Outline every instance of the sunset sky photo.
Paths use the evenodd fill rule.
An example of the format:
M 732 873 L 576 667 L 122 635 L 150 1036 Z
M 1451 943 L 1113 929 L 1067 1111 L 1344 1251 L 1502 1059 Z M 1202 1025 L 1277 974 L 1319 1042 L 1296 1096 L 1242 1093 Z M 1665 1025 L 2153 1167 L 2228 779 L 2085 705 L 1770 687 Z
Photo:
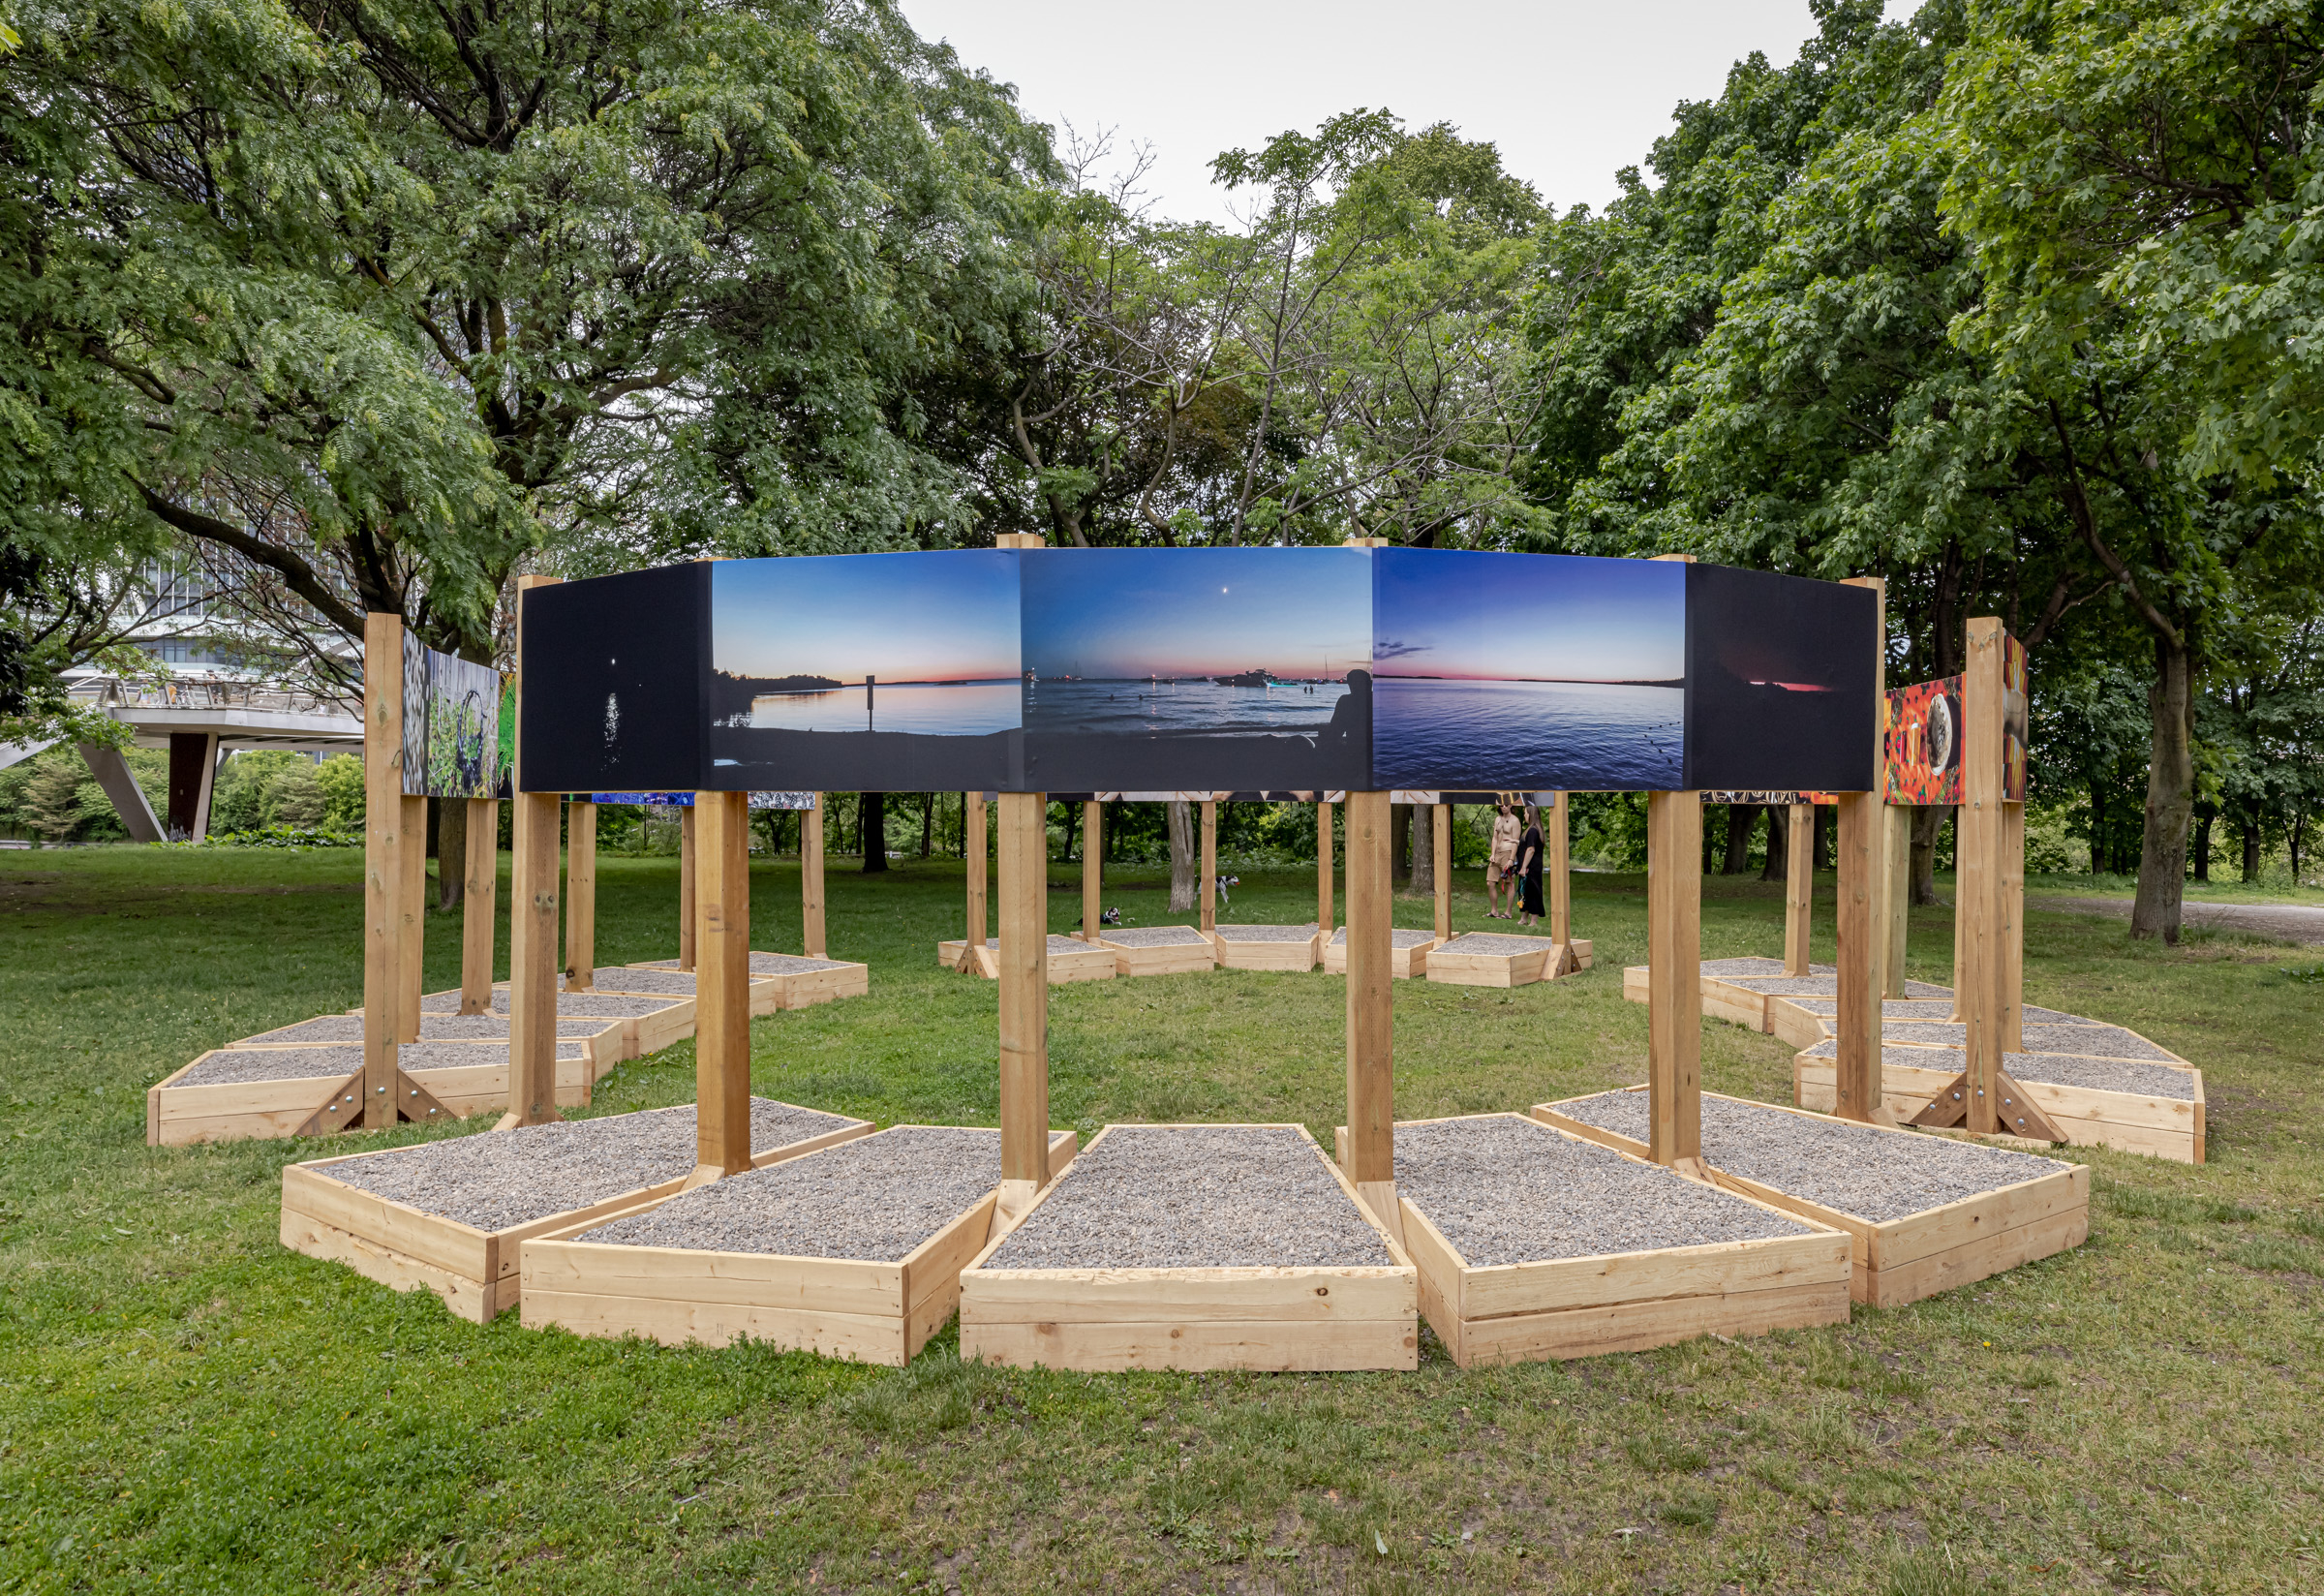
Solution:
M 1369 560 L 1356 550 L 1260 548 L 1091 550 L 1030 555 L 1024 562 L 1024 661 L 1043 678 L 1208 677 L 1263 668 L 1284 678 L 1344 677 L 1348 668 L 1367 664 L 1372 631 Z
M 1013 680 L 1019 675 L 1020 624 L 1015 556 L 1002 550 L 720 561 L 712 570 L 712 662 L 718 672 L 762 679 L 810 674 L 857 685 L 869 674 L 889 685 Z
M 1375 635 L 1372 647 L 1374 676 L 1591 682 L 1676 682 L 1686 671 L 1686 567 L 1680 563 L 1541 555 L 1391 549 L 1375 553 Z

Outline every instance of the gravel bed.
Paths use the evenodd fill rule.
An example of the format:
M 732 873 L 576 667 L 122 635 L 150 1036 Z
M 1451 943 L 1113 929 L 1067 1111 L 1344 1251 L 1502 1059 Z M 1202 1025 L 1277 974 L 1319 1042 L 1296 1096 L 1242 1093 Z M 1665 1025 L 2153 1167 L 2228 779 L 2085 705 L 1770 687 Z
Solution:
M 1214 929 L 1220 940 L 1252 943 L 1297 943 L 1310 941 L 1318 928 L 1312 923 L 1302 925 L 1218 925 Z
M 1884 1020 L 1947 1023 L 1951 1009 L 1950 999 L 1889 999 L 1882 1002 L 1881 1013 Z M 1836 1018 L 1838 1007 L 1837 998 L 1806 997 L 1789 999 L 1798 1007 L 1811 1014 L 1829 1019 Z
M 1786 973 L 1783 960 L 1759 957 L 1738 957 L 1700 961 L 1700 971 L 1704 975 L 1723 980 L 1729 979 L 1781 977 Z M 1810 974 L 1836 974 L 1836 966 L 1811 964 Z
M 773 953 L 753 952 L 749 956 L 749 969 L 752 976 L 759 977 L 847 967 L 847 962 Z M 677 970 L 680 963 L 675 959 L 645 963 L 633 967 L 659 970 Z
M 1393 1258 L 1305 1137 L 1288 1126 L 1116 1126 L 1077 1159 L 1051 1194 L 994 1253 L 986 1267 L 1000 1269 L 1393 1267 Z
M 377 1195 L 489 1232 L 520 1225 L 686 1176 L 696 1166 L 696 1107 L 686 1105 L 483 1133 L 394 1150 L 331 1167 L 325 1174 Z M 751 1146 L 756 1153 L 862 1122 L 755 1096 L 751 1102 Z
M 1409 949 L 1433 940 L 1433 931 L 1393 929 L 1391 933 L 1391 948 Z M 1329 945 L 1344 947 L 1347 941 L 1346 927 L 1341 927 L 1334 934 Z
M 2194 1100 L 2193 1072 L 2184 1067 L 2143 1061 L 2044 1052 L 2023 1053 L 2005 1053 L 2003 1068 L 2019 1081 L 2137 1094 L 2177 1101 Z M 1922 1047 L 1890 1047 L 1882 1049 L 1882 1067 L 1933 1069 L 1955 1073 L 1967 1070 L 1965 1050 Z M 1805 1053 L 1805 1057 L 1836 1059 L 1836 1042 L 1828 1039 Z
M 879 1262 L 900 1261 L 995 1186 L 1001 1178 L 999 1131 L 935 1126 L 900 1126 L 792 1160 L 714 1182 L 655 1209 L 586 1232 L 577 1240 L 632 1245 Z
M 2110 1059 L 2170 1060 L 2173 1055 L 2125 1028 L 2103 1025 L 2021 1024 L 2021 1036 L 2027 1052 L 2074 1054 Z M 1958 1048 L 1966 1046 L 1966 1025 L 1907 1023 L 1884 1026 L 1883 1034 L 1887 1041 Z
M 695 972 L 671 969 L 641 969 L 623 967 L 600 967 L 593 972 L 593 985 L 599 991 L 623 994 L 664 994 L 676 997 L 692 997 L 697 991 Z
M 1207 939 L 1196 928 L 1179 926 L 1137 928 L 1111 927 L 1102 929 L 1102 939 L 1118 946 L 1134 948 L 1203 944 L 1207 945 Z
M 2027 1005 L 2021 1008 L 2021 1021 L 2047 1024 L 2078 1026 L 2100 1026 L 2108 1023 L 2037 1006 Z
M 1488 933 L 1469 933 L 1455 936 L 1441 947 L 1432 950 L 1432 954 L 1463 954 L 1503 956 L 1526 954 L 1540 951 L 1555 945 L 1550 937 Z
M 363 1048 L 358 1045 L 218 1050 L 200 1062 L 192 1072 L 173 1083 L 172 1088 L 310 1078 L 343 1080 L 363 1065 Z M 401 1067 L 410 1072 L 505 1064 L 507 1045 L 485 1042 L 422 1042 L 400 1047 Z M 578 1043 L 560 1042 L 557 1057 L 573 1062 L 582 1057 Z
M 1094 943 L 1086 942 L 1076 936 L 1052 934 L 1047 937 L 1047 951 L 1052 956 L 1066 954 L 1077 954 L 1107 951 Z M 985 946 L 997 952 L 999 945 L 998 937 L 987 937 Z
M 2054 1159 L 1936 1136 L 1902 1135 L 1864 1125 L 1707 1095 L 1701 1099 L 1702 1154 L 1715 1169 L 1874 1223 L 1896 1219 L 2071 1167 Z M 1642 1091 L 1612 1091 L 1555 1106 L 1569 1118 L 1645 1142 L 1649 1135 L 1649 1095 Z
M 556 1013 L 561 1017 L 633 1018 L 656 1013 L 686 999 L 682 997 L 602 994 L 570 994 L 560 991 L 556 995 Z M 428 1012 L 457 1015 L 460 995 L 455 991 L 422 998 L 423 1018 Z M 508 993 L 505 987 L 496 988 L 491 998 L 494 1013 L 505 1016 L 509 1012 Z
M 360 1015 L 320 1017 L 229 1044 L 237 1047 L 292 1043 L 312 1044 L 361 1041 L 364 1023 Z M 507 1015 L 495 1013 L 471 1016 L 422 1014 L 419 1041 L 507 1040 L 509 1028 Z M 601 1019 L 565 1018 L 558 1021 L 558 1035 L 566 1038 L 592 1037 L 615 1028 L 613 1022 Z
M 1758 994 L 1790 997 L 1818 997 L 1837 998 L 1837 978 L 1835 974 L 1795 978 L 1726 978 L 1730 985 Z M 1953 995 L 1950 989 L 1926 983 L 1907 980 L 1906 998 L 1917 999 L 1950 999 Z
M 1422 1210 L 1471 1267 L 1484 1267 L 1801 1235 L 1811 1227 L 1727 1193 L 1511 1114 L 1397 1126 L 1395 1134 L 1396 1190 Z

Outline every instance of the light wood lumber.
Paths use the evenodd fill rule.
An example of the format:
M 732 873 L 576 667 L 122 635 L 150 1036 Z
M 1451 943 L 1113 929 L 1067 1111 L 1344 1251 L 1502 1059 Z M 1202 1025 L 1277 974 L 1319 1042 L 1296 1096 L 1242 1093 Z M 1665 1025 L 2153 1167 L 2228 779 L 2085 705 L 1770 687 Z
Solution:
M 1452 806 L 1442 803 L 1433 806 L 1431 834 L 1434 891 L 1433 932 L 1435 939 L 1441 942 L 1452 937 Z
M 1003 1181 L 1026 1182 L 1036 1192 L 1048 1178 L 1049 1106 L 1047 941 L 1048 935 L 1046 794 L 1003 793 L 999 801 L 999 1100 Z
M 1318 836 L 1317 924 L 1330 940 L 1329 934 L 1335 930 L 1333 892 L 1336 845 L 1333 831 L 1332 805 L 1326 800 L 1316 805 Z
M 816 791 L 812 808 L 800 813 L 803 950 L 808 958 L 827 958 L 826 919 L 824 793 Z
M 1081 934 L 1084 940 L 1094 944 L 1101 936 L 1102 902 L 1102 877 L 1104 807 L 1098 800 L 1085 801 L 1083 820 L 1083 921 Z
M 965 947 L 981 947 L 989 935 L 987 854 L 987 812 L 981 791 L 963 793 L 965 909 L 963 937 Z
M 697 818 L 697 966 L 696 974 L 697 1168 L 690 1183 L 697 1184 L 747 1170 L 750 1165 L 749 812 L 747 792 L 696 792 L 693 812 Z
M 1881 804 L 1884 882 L 1882 940 L 1884 946 L 1882 998 L 1903 999 L 1906 994 L 1911 883 L 1911 834 L 1914 810 L 1910 806 Z
M 470 799 L 468 813 L 463 910 L 463 953 L 460 1014 L 478 1015 L 489 1011 L 494 973 L 497 899 L 499 801 L 495 799 Z
M 1701 801 L 1696 792 L 1657 792 L 1648 794 L 1649 897 L 1649 1069 L 1653 1162 L 1687 1170 L 1699 1165 Z
M 1208 934 L 1216 927 L 1216 856 L 1217 802 L 1207 798 L 1200 803 L 1200 889 L 1201 905 L 1199 929 Z
M 398 864 L 402 875 L 397 911 L 400 950 L 397 976 L 399 1034 L 406 1040 L 417 1038 L 424 975 L 423 966 L 427 887 L 426 866 L 428 799 L 423 796 L 405 796 L 398 801 L 401 839 Z
M 509 1016 L 510 1097 L 504 1126 L 542 1122 L 559 1118 L 554 1098 L 558 915 L 558 843 L 560 794 L 518 791 L 513 800 Z
M 585 992 L 593 990 L 596 966 L 595 926 L 597 818 L 596 802 L 575 798 L 566 810 L 566 933 L 565 991 Z
M 1786 820 L 1788 826 L 1785 974 L 1792 978 L 1810 974 L 1814 873 L 1814 806 L 1806 802 L 1789 805 Z
M 371 613 L 366 615 L 364 687 L 366 818 L 364 975 L 365 1123 L 382 1129 L 396 1122 L 391 1091 L 401 1042 L 416 1035 L 416 1028 L 406 1030 L 401 1002 L 404 943 L 400 929 L 404 884 L 402 810 L 403 684 L 403 625 L 399 614 Z
M 1967 1030 L 1966 1054 L 1972 1093 L 1968 1109 L 1968 1129 L 1985 1135 L 2000 1128 L 1994 1107 L 2007 1027 L 2001 1009 L 2002 944 L 2006 935 L 2001 879 L 2003 833 L 2002 777 L 2003 773 L 2002 623 L 1995 617 L 1970 619 L 1967 629 L 1967 668 L 1964 681 L 1963 802 L 1957 820 L 1957 898 L 1966 930 L 1960 955 L 1966 967 L 1956 989 Z
M 1393 1181 L 1393 1119 L 1391 806 L 1387 792 L 1350 791 L 1345 802 L 1348 902 L 1346 1004 L 1347 1123 L 1350 1133 L 1345 1174 L 1358 1187 Z
M 697 851 L 695 815 L 692 807 L 681 809 L 680 819 L 681 844 L 678 969 L 690 972 L 696 968 L 698 915 L 696 897 Z
M 1881 1055 L 1881 975 L 1875 961 L 1876 930 L 1883 921 L 1877 896 L 1882 855 L 1875 846 L 1883 805 L 1873 792 L 1846 792 L 1838 795 L 1837 966 L 1838 1111 L 1842 1118 L 1870 1123 L 1882 1103 L 1879 1077 Z M 1760 1003 L 1763 1027 L 1766 1004 Z
M 1551 941 L 1572 946 L 1571 883 L 1570 794 L 1560 791 L 1551 794 L 1551 805 L 1544 816 L 1546 844 L 1544 864 L 1548 878 L 1549 934 Z M 1450 936 L 1449 927 L 1438 932 L 1440 938 Z

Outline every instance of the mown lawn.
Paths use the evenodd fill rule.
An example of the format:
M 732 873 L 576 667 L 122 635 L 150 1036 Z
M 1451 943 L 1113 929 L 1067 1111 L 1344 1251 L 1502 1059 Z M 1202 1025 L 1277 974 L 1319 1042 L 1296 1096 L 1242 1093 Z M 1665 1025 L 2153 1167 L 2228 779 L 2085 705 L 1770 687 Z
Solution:
M 0 857 L 0 1590 L 1015 1591 L 1546 1589 L 1629 1592 L 2311 1591 L 2324 1586 L 2317 1279 L 2324 1271 L 2324 1107 L 2313 1088 L 2324 1006 L 2310 953 L 2197 935 L 2179 950 L 2130 946 L 2119 920 L 2033 915 L 2027 998 L 2136 1027 L 2206 1067 L 2213 1163 L 2199 1170 L 2097 1152 L 2092 1237 L 2082 1249 L 1950 1295 L 1824 1331 L 1465 1374 L 1427 1337 L 1417 1375 L 1079 1377 L 963 1366 L 949 1334 L 901 1373 L 748 1348 L 684 1352 L 454 1322 L 427 1294 L 400 1296 L 276 1244 L 279 1167 L 320 1149 L 284 1142 L 156 1151 L 142 1145 L 144 1088 L 207 1046 L 359 1000 L 356 855 L 117 848 Z M 1299 1119 L 1327 1141 L 1340 1112 L 1342 982 L 1332 977 L 1227 973 L 1058 988 L 1051 1004 L 1055 1113 L 1086 1134 L 1110 1119 Z M 932 942 L 959 931 L 959 866 L 911 864 L 881 878 L 833 870 L 831 946 L 872 965 L 872 996 L 755 1025 L 757 1090 L 879 1120 L 994 1120 L 994 989 L 934 968 Z M 1515 1107 L 1643 1077 L 1645 1012 L 1619 1000 L 1619 967 L 1644 957 L 1640 879 L 1577 875 L 1576 923 L 1600 960 L 1582 978 L 1507 993 L 1398 983 L 1399 1110 L 1409 1117 Z M 604 859 L 598 946 L 609 963 L 674 952 L 675 862 Z M 1705 956 L 1779 949 L 1780 889 L 1706 881 Z M 1776 1040 L 1706 1023 L 1705 1079 L 1715 1090 L 1781 1099 L 1789 1070 Z M 604 1082 L 593 1113 L 688 1099 L 691 1049 L 680 1047 Z M 1306 918 L 1312 875 L 1243 872 L 1234 918 Z M 796 947 L 797 873 L 759 867 L 757 947 Z M 1914 915 L 1914 974 L 1947 978 L 1952 927 L 1942 909 Z M 456 920 L 431 920 L 430 986 L 456 982 Z M 1135 924 L 1167 919 L 1150 877 L 1108 891 Z M 1055 926 L 1079 915 L 1074 871 L 1059 867 Z M 1486 927 L 1475 876 L 1463 878 L 1460 924 Z

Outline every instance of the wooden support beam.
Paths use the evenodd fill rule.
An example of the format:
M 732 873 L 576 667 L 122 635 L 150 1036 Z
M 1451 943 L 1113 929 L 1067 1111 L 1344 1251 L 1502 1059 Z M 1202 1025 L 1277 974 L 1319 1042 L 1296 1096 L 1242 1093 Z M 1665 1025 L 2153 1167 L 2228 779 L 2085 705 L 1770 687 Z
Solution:
M 1886 632 L 1884 577 L 1869 576 L 1844 579 L 1843 584 L 1870 589 L 1875 598 L 1875 622 L 1869 641 L 1872 653 L 1875 719 L 1872 767 L 1864 773 L 1862 790 L 1871 794 L 1876 807 L 1869 813 L 1864 838 L 1863 879 L 1870 915 L 1861 936 L 1869 949 L 1868 991 L 1875 1016 L 1874 1034 L 1878 1035 L 1878 1002 L 1888 987 L 1887 889 L 1884 825 L 1881 815 L 1884 783 L 1884 744 L 1887 715 L 1885 689 Z M 1870 1100 L 1876 1112 L 1881 1101 L 1877 1090 Z M 1877 1085 L 1877 1039 L 1875 1076 Z
M 1790 804 L 1788 814 L 1785 974 L 1789 977 L 1804 977 L 1810 973 L 1811 954 L 1814 856 L 1814 805 L 1806 803 Z
M 697 946 L 695 1035 L 697 1069 L 697 1165 L 688 1183 L 689 1188 L 745 1171 L 750 1164 L 749 902 L 748 792 L 696 791 L 693 811 L 697 818 Z
M 1207 933 L 1214 930 L 1216 923 L 1216 847 L 1217 801 L 1206 799 L 1200 804 L 1200 854 L 1201 895 L 1200 929 Z
M 2006 1025 L 2000 1005 L 2006 928 L 2002 876 L 2004 835 L 2003 777 L 2002 622 L 1987 616 L 1968 621 L 1962 748 L 1963 802 L 1958 817 L 1957 898 L 1963 925 L 1956 994 L 1967 1030 L 1968 1129 L 1986 1135 L 1997 1130 L 1997 1080 L 2003 1069 Z
M 400 615 L 376 613 L 366 615 L 364 679 L 366 822 L 362 1120 L 372 1128 L 383 1128 L 396 1122 L 392 1092 L 400 1061 L 399 1044 L 416 1039 L 417 1026 L 405 1023 L 402 970 L 406 943 L 401 924 L 407 874 L 404 858 L 407 843 L 403 826 L 403 627 Z
M 1094 943 L 1100 937 L 1102 909 L 1102 876 L 1104 806 L 1096 800 L 1085 801 L 1083 822 L 1083 940 Z
M 1649 897 L 1648 906 L 1650 1155 L 1654 1161 L 1700 1179 L 1709 1179 L 1700 1154 L 1700 956 L 1701 801 L 1698 792 L 1649 792 L 1648 797 Z
M 1317 804 L 1318 847 L 1317 926 L 1328 936 L 1335 927 L 1335 911 L 1333 898 L 1336 844 L 1331 803 L 1323 800 Z
M 1002 1166 L 1001 1210 L 1012 1216 L 1024 1211 L 1049 1177 L 1047 821 L 1045 793 L 1002 793 L 999 798 L 998 851 L 998 1076 Z
M 471 798 L 468 802 L 463 916 L 463 952 L 460 1012 L 465 1016 L 490 1013 L 495 963 L 499 800 Z
M 2003 1053 L 2023 1051 L 2024 850 L 2025 809 L 2023 803 L 2002 802 L 2001 876 L 1999 888 L 2001 934 L 1997 978 L 1997 1009 Z
M 426 861 L 428 802 L 425 796 L 404 796 L 397 803 L 400 829 L 399 865 L 401 873 L 397 920 L 401 947 L 397 976 L 400 1033 L 409 1041 L 418 1037 L 424 982 L 424 933 L 427 891 Z
M 696 939 L 698 917 L 696 902 L 696 822 L 694 810 L 689 807 L 681 812 L 681 856 L 678 968 L 689 972 L 696 968 L 697 956 Z
M 558 868 L 561 794 L 518 792 L 512 800 L 512 872 L 510 911 L 509 1054 L 510 1105 L 500 1128 L 559 1120 L 555 1090 L 557 1037 L 556 999 L 558 974 Z
M 804 951 L 807 958 L 827 958 L 825 871 L 825 793 L 816 792 L 812 809 L 801 813 L 801 864 Z
M 1881 1020 L 1875 956 L 1880 941 L 1878 889 L 1883 851 L 1875 846 L 1883 805 L 1876 792 L 1838 794 L 1837 857 L 1837 1115 L 1868 1123 L 1885 1120 L 1881 1086 Z
M 1385 791 L 1349 792 L 1346 797 L 1347 954 L 1346 999 L 1347 1141 L 1344 1172 L 1377 1218 L 1400 1235 L 1401 1226 L 1395 1200 L 1393 1152 L 1391 803 Z
M 972 973 L 977 969 L 976 952 L 989 936 L 987 855 L 987 813 L 982 792 L 963 793 L 965 897 L 963 969 Z
M 1902 999 L 1906 994 L 1906 966 L 1909 943 L 1911 883 L 1911 835 L 1914 811 L 1911 806 L 1881 803 L 1884 897 L 1883 902 L 1884 924 L 1880 930 L 1884 947 L 1882 998 Z
M 1452 805 L 1439 803 L 1433 807 L 1431 833 L 1434 886 L 1434 909 L 1433 936 L 1441 942 L 1452 937 Z
M 1545 848 L 1544 866 L 1548 889 L 1549 934 L 1552 942 L 1570 947 L 1572 938 L 1569 794 L 1562 792 L 1551 793 L 1551 804 L 1544 818 Z M 1570 954 L 1560 962 L 1571 967 Z
M 576 798 L 566 810 L 566 931 L 565 986 L 569 993 L 594 990 L 595 946 L 596 867 L 597 829 L 596 803 Z

